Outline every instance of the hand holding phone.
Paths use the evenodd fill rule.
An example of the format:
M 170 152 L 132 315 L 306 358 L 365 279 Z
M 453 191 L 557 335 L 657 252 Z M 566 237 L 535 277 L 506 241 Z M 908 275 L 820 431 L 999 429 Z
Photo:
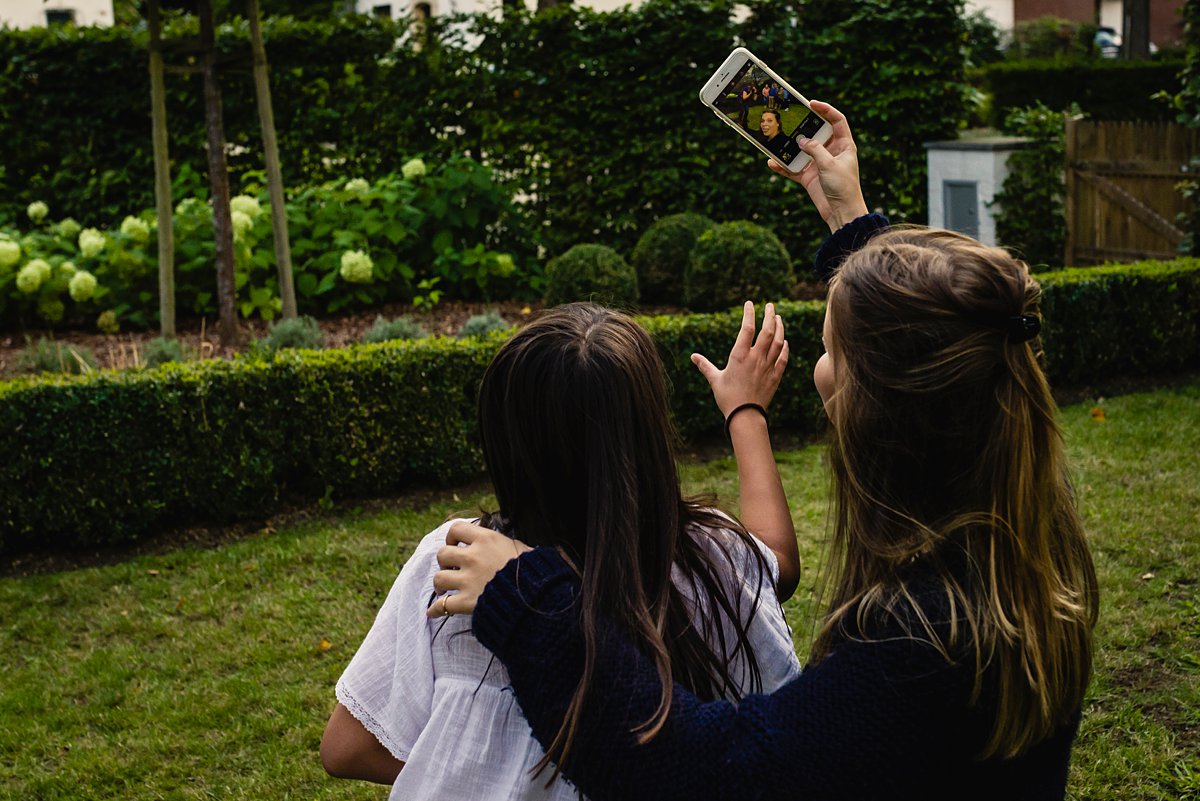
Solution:
M 799 173 L 809 162 L 811 157 L 800 148 L 799 141 L 803 138 L 823 143 L 832 137 L 832 125 L 812 109 L 808 101 L 780 76 L 744 47 L 734 50 L 701 88 L 700 99 L 724 122 L 764 153 L 776 160 L 790 172 Z
M 810 139 L 801 145 L 802 151 L 812 159 L 812 164 L 797 175 L 772 158 L 769 162 L 770 168 L 777 173 L 804 186 L 817 209 L 833 232 L 852 220 L 867 213 L 860 182 L 856 147 L 845 115 L 827 103 L 811 101 L 811 109 L 831 124 L 832 134 L 825 144 Z

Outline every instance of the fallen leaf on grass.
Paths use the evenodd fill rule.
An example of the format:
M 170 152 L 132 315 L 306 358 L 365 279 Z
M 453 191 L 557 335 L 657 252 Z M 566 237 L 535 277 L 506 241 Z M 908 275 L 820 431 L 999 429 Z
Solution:
M 1094 406 L 1091 410 L 1090 414 L 1091 418 L 1094 422 L 1104 422 L 1106 419 L 1104 409 L 1098 406 Z
M 159 570 L 155 569 L 148 569 L 147 574 L 151 576 L 158 576 L 160 572 Z
M 1154 578 L 1156 574 L 1153 572 L 1146 572 L 1140 576 L 1141 580 L 1146 581 L 1150 580 Z

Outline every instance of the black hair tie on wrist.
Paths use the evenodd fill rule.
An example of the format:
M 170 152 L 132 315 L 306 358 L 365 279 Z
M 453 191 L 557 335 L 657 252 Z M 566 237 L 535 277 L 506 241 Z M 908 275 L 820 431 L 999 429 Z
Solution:
M 1039 317 L 1027 313 L 1006 318 L 1003 323 L 1002 328 L 1006 333 L 1008 341 L 1014 343 L 1022 343 L 1030 341 L 1037 337 L 1041 330 L 1041 322 Z
M 726 416 L 724 424 L 724 432 L 727 439 L 730 438 L 730 425 L 733 417 L 743 410 L 752 409 L 761 414 L 765 422 L 769 425 L 769 417 L 765 408 L 759 404 L 753 403 L 745 403 L 736 407 Z

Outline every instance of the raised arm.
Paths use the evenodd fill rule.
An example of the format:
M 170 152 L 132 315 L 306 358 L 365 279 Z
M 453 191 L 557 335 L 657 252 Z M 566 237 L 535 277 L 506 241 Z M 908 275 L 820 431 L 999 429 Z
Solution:
M 691 358 L 708 381 L 719 409 L 724 417 L 738 467 L 741 520 L 749 531 L 775 554 L 780 569 L 776 592 L 780 602 L 790 598 L 800 581 L 800 561 L 794 526 L 774 457 L 765 412 L 778 388 L 789 354 L 782 318 L 777 315 L 773 303 L 766 304 L 762 329 L 757 338 L 753 303 L 746 302 L 742 325 L 724 369 L 719 370 L 702 354 L 693 354 Z
M 946 764 L 961 764 L 978 739 L 968 734 L 961 713 L 966 692 L 959 674 L 927 645 L 904 637 L 886 637 L 876 642 L 849 642 L 773 695 L 747 697 L 736 707 L 726 702 L 702 702 L 676 685 L 665 728 L 646 743 L 639 743 L 635 728 L 653 715 L 660 698 L 655 666 L 608 625 L 600 631 L 600 657 L 585 711 L 563 771 L 585 794 L 598 801 L 741 799 L 846 799 L 921 797 L 923 787 L 937 784 Z M 584 648 L 576 611 L 578 580 L 554 550 L 540 548 L 508 563 L 479 596 L 476 591 L 498 560 L 512 554 L 511 545 L 485 542 L 495 533 L 467 531 L 470 548 L 445 548 L 438 560 L 457 569 L 439 572 L 435 587 L 462 588 L 448 603 L 452 614 L 474 607 L 473 632 L 507 667 L 516 697 L 537 738 L 545 745 L 555 737 L 581 671 Z

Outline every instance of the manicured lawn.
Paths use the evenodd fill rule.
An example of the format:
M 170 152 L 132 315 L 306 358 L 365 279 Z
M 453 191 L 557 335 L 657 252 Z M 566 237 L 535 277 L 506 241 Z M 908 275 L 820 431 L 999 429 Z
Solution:
M 489 500 L 478 493 L 457 498 L 448 491 L 443 499 L 427 507 L 360 514 L 350 511 L 210 550 L 185 550 L 133 559 L 122 564 L 0 582 L 0 799 L 385 798 L 387 789 L 326 778 L 315 753 L 333 698 L 332 685 L 368 628 L 398 569 L 418 539 L 451 512 L 474 510 Z M 1093 419 L 1091 403 L 1066 408 L 1062 416 L 1104 593 L 1096 672 L 1072 768 L 1071 795 L 1080 799 L 1200 799 L 1200 473 L 1200 386 L 1113 398 L 1103 402 L 1104 420 Z M 819 445 L 780 454 L 809 578 L 787 608 L 802 655 L 811 634 L 813 568 L 820 556 L 828 484 Z M 688 489 L 734 496 L 733 461 L 723 459 L 686 466 Z

